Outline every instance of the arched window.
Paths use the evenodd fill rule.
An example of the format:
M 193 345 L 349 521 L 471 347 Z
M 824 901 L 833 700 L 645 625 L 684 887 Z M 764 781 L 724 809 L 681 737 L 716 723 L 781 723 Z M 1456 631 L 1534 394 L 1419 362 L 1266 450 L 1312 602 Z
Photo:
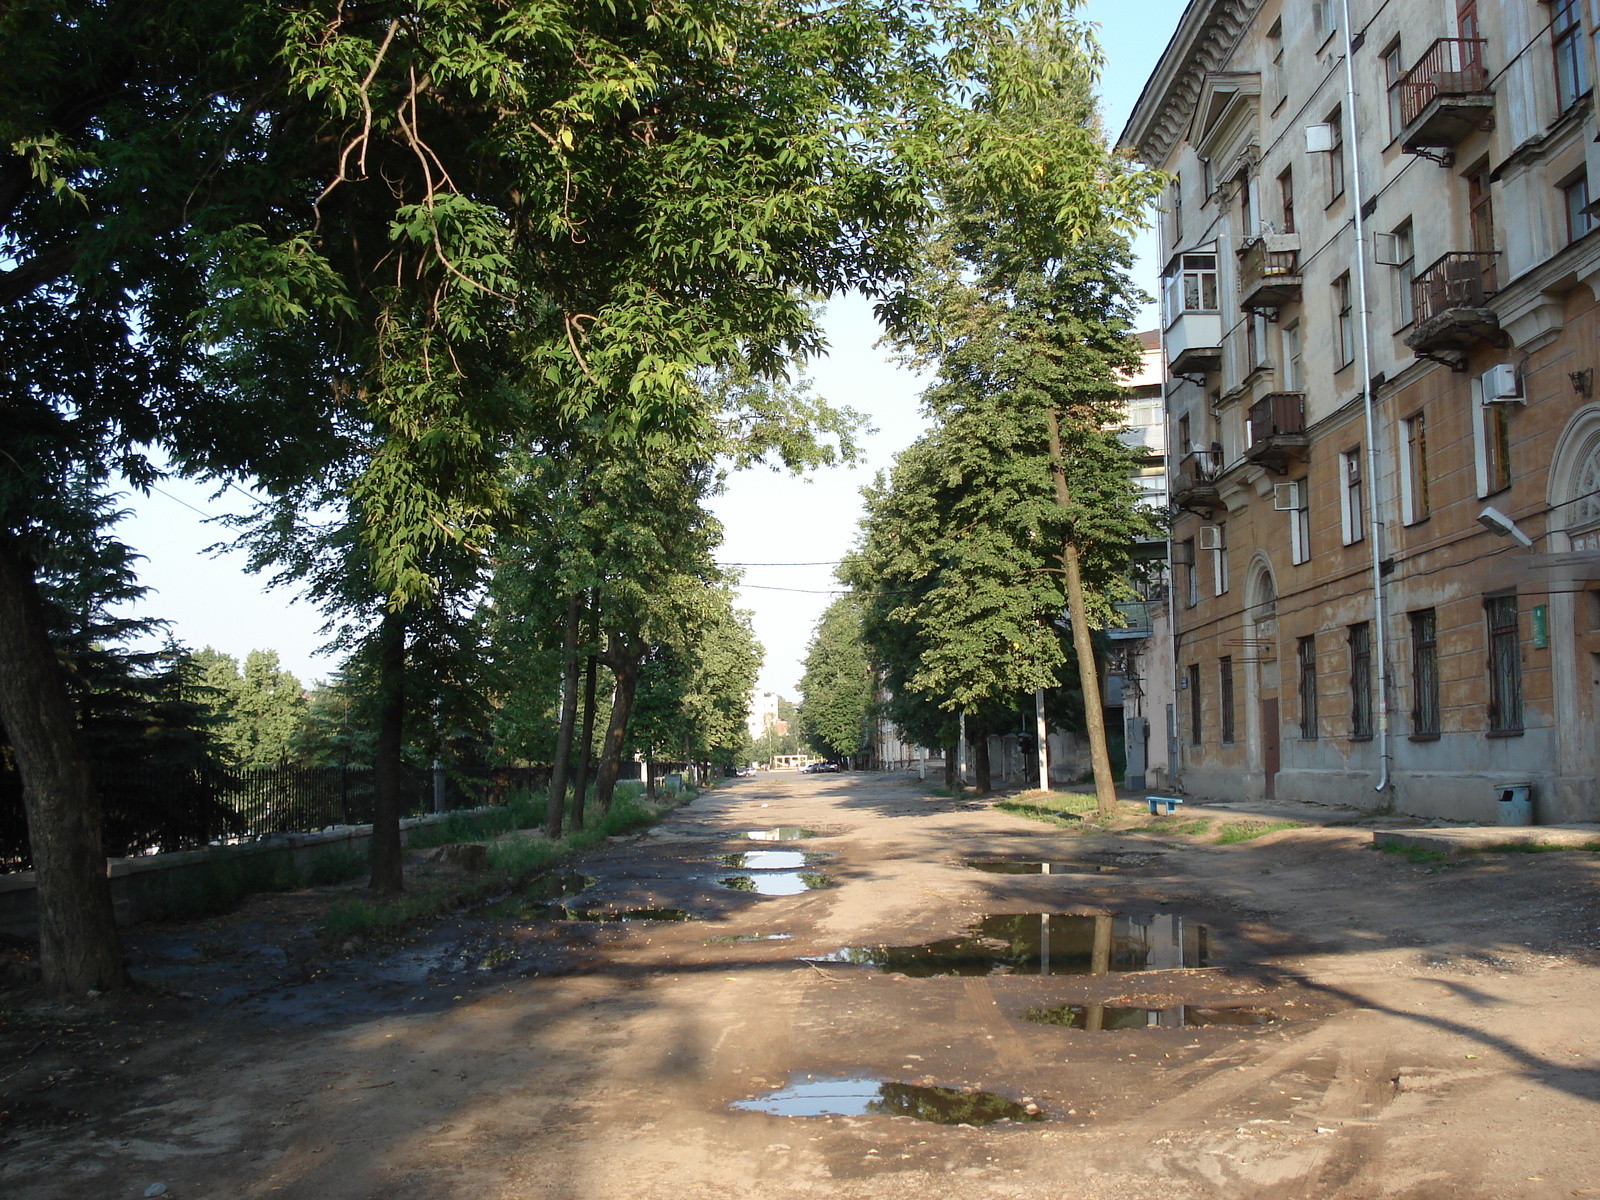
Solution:
M 1564 522 L 1573 550 L 1600 550 L 1600 436 L 1592 437 L 1580 462 L 1575 478 L 1569 511 Z

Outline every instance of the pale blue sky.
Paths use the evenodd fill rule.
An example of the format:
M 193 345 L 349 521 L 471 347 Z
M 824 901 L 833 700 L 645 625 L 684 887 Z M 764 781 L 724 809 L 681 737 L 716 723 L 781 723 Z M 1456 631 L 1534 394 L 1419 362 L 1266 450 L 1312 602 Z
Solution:
M 860 508 L 859 489 L 921 431 L 917 380 L 876 349 L 877 330 L 866 303 L 849 297 L 830 305 L 827 322 L 832 351 L 811 369 L 819 394 L 870 414 L 877 433 L 866 441 L 868 463 L 861 469 L 824 471 L 810 481 L 797 481 L 761 470 L 737 476 L 715 507 L 728 532 L 721 560 L 730 563 L 800 563 L 825 565 L 746 568 L 740 603 L 754 613 L 757 634 L 767 651 L 760 686 L 794 698 L 809 631 L 835 588 L 830 566 L 852 543 Z M 174 480 L 162 484 L 162 493 L 129 500 L 134 513 L 119 530 L 146 558 L 140 575 L 154 590 L 141 611 L 173 621 L 173 633 L 190 646 L 210 645 L 241 658 L 253 648 L 272 648 L 304 683 L 326 675 L 336 663 L 318 653 L 320 615 L 285 591 L 265 591 L 260 578 L 246 573 L 238 555 L 208 556 L 203 551 L 225 533 L 200 515 L 236 511 L 250 503 L 236 491 L 214 498 L 206 486 Z M 1119 131 L 1185 6 L 1178 0 L 1088 0 L 1083 14 L 1100 25 L 1100 39 L 1109 59 L 1101 93 L 1106 125 L 1112 137 Z M 1141 239 L 1140 282 L 1154 292 L 1153 241 Z

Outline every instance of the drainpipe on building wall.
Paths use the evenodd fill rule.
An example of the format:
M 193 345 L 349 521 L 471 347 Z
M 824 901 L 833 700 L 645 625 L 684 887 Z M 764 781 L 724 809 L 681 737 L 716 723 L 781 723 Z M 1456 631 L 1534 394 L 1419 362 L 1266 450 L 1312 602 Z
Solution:
M 1388 715 L 1389 675 L 1385 602 L 1382 579 L 1382 527 L 1376 435 L 1377 431 L 1370 346 L 1370 310 L 1366 266 L 1366 242 L 1363 211 L 1364 197 L 1360 164 L 1353 55 L 1354 51 L 1350 0 L 1341 0 L 1346 102 L 1343 107 L 1348 116 L 1351 163 L 1351 196 L 1354 207 L 1355 266 L 1360 307 L 1360 331 L 1369 504 L 1369 527 L 1376 654 L 1378 665 L 1377 696 L 1377 725 L 1380 760 L 1380 778 L 1375 790 L 1381 793 L 1388 788 L 1390 775 L 1390 735 Z

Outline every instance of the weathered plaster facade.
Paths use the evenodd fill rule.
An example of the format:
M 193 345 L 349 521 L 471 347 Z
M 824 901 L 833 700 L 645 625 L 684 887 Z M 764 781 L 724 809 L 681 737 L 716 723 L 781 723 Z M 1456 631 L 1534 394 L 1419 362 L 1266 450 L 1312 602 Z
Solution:
M 1407 5 L 1350 0 L 1355 102 L 1346 92 L 1341 0 L 1193 0 L 1121 139 L 1174 181 L 1160 217 L 1174 549 L 1178 783 L 1198 796 L 1298 798 L 1481 821 L 1497 820 L 1497 787 L 1531 780 L 1539 822 L 1600 818 L 1600 410 L 1595 376 L 1600 357 L 1600 227 L 1586 209 L 1600 164 L 1593 86 L 1600 0 L 1435 0 Z M 1480 524 L 1486 506 L 1512 519 L 1531 549 Z M 1375 425 L 1369 447 L 1362 361 L 1363 309 Z M 1374 574 L 1385 602 L 1384 657 L 1378 658 Z M 1357 165 L 1364 203 L 1364 237 L 1355 237 Z M 1385 740 L 1378 681 L 1387 680 Z

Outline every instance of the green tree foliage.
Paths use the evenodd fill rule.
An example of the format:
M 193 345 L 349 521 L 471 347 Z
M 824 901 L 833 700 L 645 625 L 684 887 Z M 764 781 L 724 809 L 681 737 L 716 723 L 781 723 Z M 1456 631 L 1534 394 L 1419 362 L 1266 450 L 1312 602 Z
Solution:
M 860 753 L 868 744 L 874 685 L 861 637 L 861 610 L 858 598 L 847 594 L 833 601 L 825 610 L 808 646 L 800 688 L 800 718 L 810 746 L 832 760 Z
M 241 673 L 239 661 L 208 646 L 190 656 L 190 668 L 194 674 L 196 699 L 213 716 L 213 733 L 232 767 L 247 769 L 276 765 L 289 759 L 294 741 L 306 717 L 307 702 L 300 683 L 291 673 L 281 669 L 276 650 L 253 650 L 247 656 Z

